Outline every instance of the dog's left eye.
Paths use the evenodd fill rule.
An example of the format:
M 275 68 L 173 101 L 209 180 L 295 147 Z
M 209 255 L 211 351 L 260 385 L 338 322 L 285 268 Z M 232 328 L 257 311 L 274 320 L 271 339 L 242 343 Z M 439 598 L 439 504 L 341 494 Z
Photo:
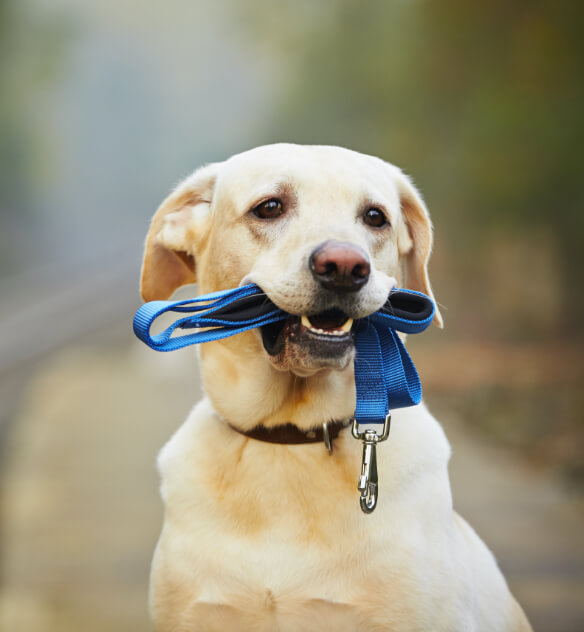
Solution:
M 281 201 L 277 199 L 270 199 L 261 203 L 252 210 L 253 214 L 262 219 L 274 219 L 280 216 L 284 213 L 284 209 L 283 205 Z
M 380 228 L 388 224 L 389 223 L 384 213 L 378 208 L 373 207 L 367 209 L 363 214 L 363 219 L 364 223 L 371 227 Z

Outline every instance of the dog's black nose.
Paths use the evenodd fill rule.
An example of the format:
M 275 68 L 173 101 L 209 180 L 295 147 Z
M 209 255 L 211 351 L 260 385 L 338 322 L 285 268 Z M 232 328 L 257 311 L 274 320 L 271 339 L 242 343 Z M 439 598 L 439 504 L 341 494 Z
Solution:
M 370 265 L 367 254 L 358 246 L 349 242 L 327 241 L 317 247 L 312 253 L 309 260 L 309 266 L 314 277 L 323 287 L 339 292 L 349 292 L 359 290 L 368 280 L 370 273 Z

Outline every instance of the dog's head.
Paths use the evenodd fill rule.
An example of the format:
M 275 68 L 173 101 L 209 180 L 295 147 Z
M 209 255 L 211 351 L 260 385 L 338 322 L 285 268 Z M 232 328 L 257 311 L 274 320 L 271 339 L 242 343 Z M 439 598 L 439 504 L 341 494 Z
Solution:
M 181 285 L 198 282 L 200 293 L 232 288 L 251 281 L 259 285 L 276 305 L 292 315 L 283 325 L 267 327 L 248 340 L 245 353 L 257 353 L 275 369 L 305 377 L 325 369 L 343 370 L 350 365 L 354 352 L 351 322 L 379 310 L 396 284 L 432 295 L 427 270 L 432 242 L 432 231 L 427 209 L 411 181 L 397 168 L 379 159 L 337 147 L 280 144 L 261 147 L 200 169 L 178 186 L 157 211 L 148 234 L 142 271 L 141 290 L 144 300 L 166 299 Z M 441 324 L 440 314 L 436 312 L 436 323 Z

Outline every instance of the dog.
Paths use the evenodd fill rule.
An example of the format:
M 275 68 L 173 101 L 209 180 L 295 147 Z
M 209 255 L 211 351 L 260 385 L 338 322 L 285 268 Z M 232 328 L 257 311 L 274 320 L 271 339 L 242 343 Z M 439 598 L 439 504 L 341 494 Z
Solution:
M 278 307 L 292 315 L 278 331 L 254 330 L 201 346 L 200 355 L 205 396 L 162 450 L 158 460 L 165 511 L 163 528 L 153 559 L 150 588 L 150 611 L 157 632 L 200 631 L 350 631 L 515 632 L 532 630 L 488 549 L 465 521 L 453 511 L 447 467 L 451 450 L 441 427 L 423 404 L 393 411 L 390 438 L 377 449 L 380 488 L 378 508 L 369 516 L 360 511 L 356 485 L 361 466 L 362 445 L 352 437 L 347 424 L 355 412 L 353 321 L 381 308 L 393 286 L 407 287 L 433 297 L 427 267 L 432 245 L 432 225 L 421 195 L 400 169 L 382 160 L 339 147 L 277 144 L 260 147 L 200 168 L 177 187 L 155 213 L 146 240 L 140 289 L 144 300 L 167 299 L 178 287 L 197 282 L 200 295 L 255 282 Z M 336 428 L 330 455 L 323 442 L 310 442 L 325 422 Z M 286 428 L 307 442 L 270 441 L 265 438 Z M 443 324 L 438 310 L 433 321 Z

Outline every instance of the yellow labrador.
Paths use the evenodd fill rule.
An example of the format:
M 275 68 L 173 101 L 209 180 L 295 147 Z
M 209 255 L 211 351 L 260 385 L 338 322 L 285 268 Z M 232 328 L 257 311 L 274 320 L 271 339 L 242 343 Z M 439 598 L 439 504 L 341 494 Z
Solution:
M 427 210 L 418 192 L 399 169 L 379 159 L 337 147 L 282 145 L 263 146 L 200 169 L 181 183 L 156 212 L 146 242 L 141 285 L 144 300 L 165 299 L 180 285 L 197 282 L 201 294 L 255 282 L 275 304 L 292 315 L 278 331 L 255 330 L 201 347 L 200 354 L 206 395 L 163 449 L 159 458 L 165 514 L 163 530 L 154 557 L 151 580 L 151 610 L 157 631 L 364 631 L 503 632 L 531 630 L 489 551 L 469 525 L 453 511 L 447 466 L 451 450 L 440 426 L 423 405 L 394 411 L 390 439 L 377 450 L 381 491 L 377 510 L 369 516 L 360 511 L 356 486 L 363 449 L 341 422 L 350 419 L 355 407 L 351 321 L 378 310 L 395 284 L 432 294 L 426 270 L 433 236 Z M 332 456 L 322 443 L 279 444 L 264 440 L 268 428 L 294 428 L 296 435 L 311 436 L 328 421 L 337 429 Z

